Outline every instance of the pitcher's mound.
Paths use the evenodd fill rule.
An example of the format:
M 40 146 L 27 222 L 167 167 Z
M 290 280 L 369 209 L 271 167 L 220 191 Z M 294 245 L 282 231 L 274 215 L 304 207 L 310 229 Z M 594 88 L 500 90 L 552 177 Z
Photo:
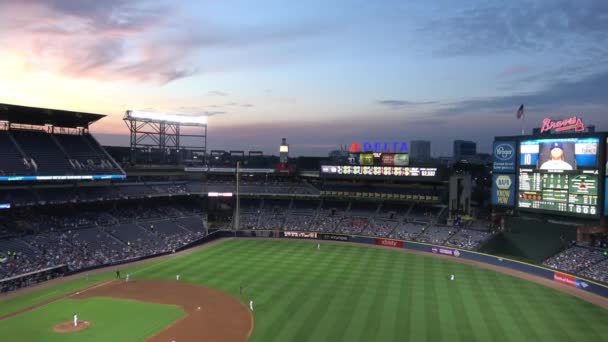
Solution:
M 73 321 L 64 322 L 59 324 L 55 325 L 53 329 L 55 333 L 67 333 L 80 331 L 86 329 L 91 326 L 90 322 L 82 320 L 78 320 L 78 322 L 77 326 L 74 326 Z

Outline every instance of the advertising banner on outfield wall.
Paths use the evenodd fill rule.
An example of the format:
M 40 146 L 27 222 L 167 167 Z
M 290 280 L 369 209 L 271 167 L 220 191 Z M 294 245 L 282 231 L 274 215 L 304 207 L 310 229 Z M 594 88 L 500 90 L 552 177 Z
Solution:
M 451 256 L 458 257 L 460 256 L 460 252 L 458 250 L 449 248 L 439 247 L 432 247 L 431 250 L 432 253 L 437 254 L 447 255 Z
M 503 173 L 514 173 L 516 165 L 516 143 L 513 141 L 495 141 L 493 147 L 493 171 Z
M 299 232 L 289 231 L 285 231 L 284 233 L 284 237 L 298 238 L 317 239 L 317 233 L 311 232 Z
M 319 234 L 320 238 L 321 239 L 325 240 L 342 241 L 349 241 L 350 239 L 350 237 L 346 235 L 325 234 Z
M 403 248 L 403 241 L 392 240 L 388 239 L 376 239 L 375 242 L 376 245 L 391 247 L 398 248 Z
M 515 204 L 515 175 L 506 175 L 494 174 L 493 176 L 492 191 L 491 195 L 492 205 L 507 206 L 513 207 Z

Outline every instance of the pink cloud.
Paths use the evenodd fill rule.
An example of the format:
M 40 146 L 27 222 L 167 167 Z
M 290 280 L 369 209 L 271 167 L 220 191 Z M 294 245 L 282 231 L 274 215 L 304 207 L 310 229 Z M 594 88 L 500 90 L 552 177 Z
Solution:
M 502 78 L 508 78 L 519 75 L 528 73 L 531 69 L 527 66 L 523 65 L 514 65 L 507 68 L 500 72 L 497 76 L 497 78 L 501 79 Z

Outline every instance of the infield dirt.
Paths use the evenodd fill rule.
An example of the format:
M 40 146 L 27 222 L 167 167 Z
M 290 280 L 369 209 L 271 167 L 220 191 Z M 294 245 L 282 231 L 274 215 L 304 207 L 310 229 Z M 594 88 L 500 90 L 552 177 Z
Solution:
M 78 322 L 77 326 L 74 326 L 73 321 L 69 321 L 58 324 L 54 326 L 53 331 L 57 333 L 68 333 L 80 331 L 86 329 L 91 325 L 89 321 L 78 320 Z
M 108 284 L 88 290 L 72 297 L 74 299 L 83 299 L 93 297 L 107 297 L 161 304 L 180 306 L 187 315 L 147 340 L 151 342 L 170 341 L 207 341 L 230 342 L 243 342 L 247 340 L 253 328 L 253 317 L 247 307 L 235 298 L 221 291 L 186 283 L 169 281 L 154 281 L 134 280 L 129 282 L 121 281 L 114 281 Z

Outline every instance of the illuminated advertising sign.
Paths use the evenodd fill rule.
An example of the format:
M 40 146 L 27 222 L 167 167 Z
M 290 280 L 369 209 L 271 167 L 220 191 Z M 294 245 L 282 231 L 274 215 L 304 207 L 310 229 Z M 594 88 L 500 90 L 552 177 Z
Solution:
M 520 161 L 518 191 L 518 208 L 566 213 L 584 216 L 595 216 L 599 214 L 598 206 L 599 172 L 597 161 L 599 138 L 595 137 L 587 137 L 583 138 L 559 138 L 525 140 L 520 142 Z
M 561 133 L 570 131 L 579 132 L 585 132 L 585 126 L 580 118 L 574 115 L 573 117 L 561 120 L 555 120 L 548 118 L 543 119 L 541 128 L 540 133 L 552 132 L 557 133 Z
M 512 206 L 511 207 L 515 205 L 515 176 L 511 174 L 505 175 L 493 174 L 492 197 L 492 205 L 508 206 Z
M 311 239 L 316 239 L 317 237 L 317 233 L 309 232 L 301 232 L 289 231 L 285 231 L 284 233 L 284 237 L 304 238 Z
M 351 153 L 369 152 L 384 153 L 408 153 L 409 149 L 408 148 L 407 142 L 401 142 L 396 141 L 392 142 L 364 142 L 360 144 L 356 142 L 352 143 L 349 149 Z
M 432 168 L 411 167 L 389 166 L 368 166 L 346 165 L 323 165 L 321 168 L 321 174 L 329 176 L 372 176 L 405 177 L 409 177 L 432 178 L 438 176 L 438 168 Z
M 9 203 L 0 203 L 0 209 L 9 209 L 11 208 L 11 204 Z
M 60 176 L 0 176 L 0 181 L 10 182 L 23 181 L 51 181 L 76 180 L 105 180 L 124 179 L 127 177 L 124 175 L 62 175 Z
M 403 248 L 404 246 L 404 242 L 402 241 L 387 239 L 376 239 L 375 242 L 376 245 L 389 247 L 398 248 Z
M 504 142 L 500 141 L 495 141 L 493 151 L 493 170 L 496 172 L 511 173 L 515 172 L 516 162 L 516 143 L 513 141 Z

